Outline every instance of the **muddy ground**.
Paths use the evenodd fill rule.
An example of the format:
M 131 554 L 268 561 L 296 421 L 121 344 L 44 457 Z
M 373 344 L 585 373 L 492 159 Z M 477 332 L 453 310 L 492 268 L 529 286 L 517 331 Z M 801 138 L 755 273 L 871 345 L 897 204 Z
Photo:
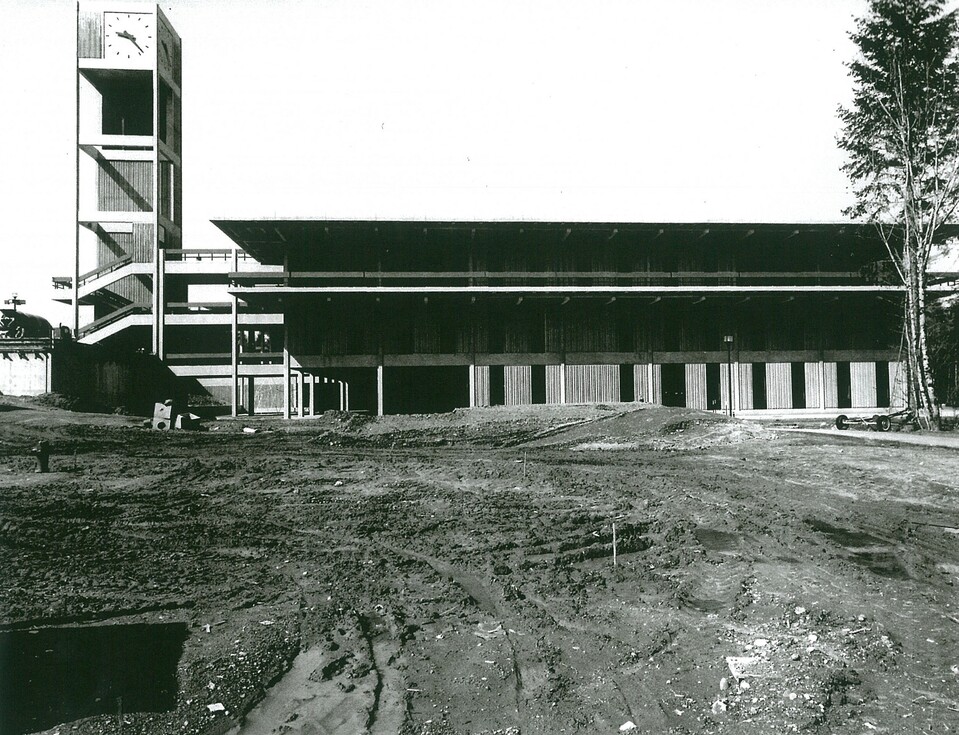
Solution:
M 441 416 L 369 419 L 335 414 L 295 423 L 218 421 L 206 433 L 153 433 L 129 418 L 76 414 L 4 398 L 0 413 L 0 619 L 4 630 L 177 621 L 188 625 L 172 711 L 116 712 L 52 727 L 58 733 L 422 734 L 471 733 L 950 733 L 959 730 L 959 451 L 833 436 L 793 434 L 687 410 L 626 406 L 464 410 Z M 35 474 L 27 449 L 43 436 L 54 446 L 50 475 Z

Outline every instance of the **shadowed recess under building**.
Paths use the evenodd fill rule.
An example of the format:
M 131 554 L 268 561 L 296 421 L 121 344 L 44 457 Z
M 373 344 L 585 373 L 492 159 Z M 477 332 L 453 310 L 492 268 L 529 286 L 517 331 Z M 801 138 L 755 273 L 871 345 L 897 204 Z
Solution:
M 177 669 L 188 630 L 183 623 L 44 628 L 0 633 L 0 734 L 20 735 L 46 729 L 61 723 L 102 714 L 169 711 L 175 708 L 178 690 Z

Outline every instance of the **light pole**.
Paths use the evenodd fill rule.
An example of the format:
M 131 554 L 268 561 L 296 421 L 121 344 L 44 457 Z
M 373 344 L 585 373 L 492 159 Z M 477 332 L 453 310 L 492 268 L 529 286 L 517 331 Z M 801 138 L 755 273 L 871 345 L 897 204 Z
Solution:
M 728 415 L 734 417 L 733 404 L 732 375 L 731 364 L 731 352 L 734 340 L 733 335 L 724 335 L 723 340 L 726 347 L 727 355 L 727 385 Z

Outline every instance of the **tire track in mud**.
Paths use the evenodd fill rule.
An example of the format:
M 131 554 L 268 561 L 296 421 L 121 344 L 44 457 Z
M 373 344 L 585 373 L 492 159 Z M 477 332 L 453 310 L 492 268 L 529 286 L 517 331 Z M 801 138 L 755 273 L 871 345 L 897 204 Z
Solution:
M 376 678 L 372 693 L 373 699 L 367 716 L 366 729 L 371 735 L 394 735 L 400 732 L 407 718 L 406 699 L 403 684 L 403 678 L 395 662 L 401 662 L 401 646 L 396 635 L 395 626 L 392 620 L 385 621 L 390 630 L 383 632 L 376 630 L 380 626 L 372 616 L 357 615 L 359 629 L 366 643 L 372 671 Z
M 526 703 L 528 693 L 524 684 L 524 668 L 520 661 L 520 656 L 515 639 L 515 635 L 505 623 L 507 617 L 506 613 L 496 602 L 487 586 L 477 577 L 444 561 L 426 554 L 404 549 L 380 542 L 380 547 L 395 554 L 422 562 L 439 574 L 448 578 L 461 587 L 480 609 L 503 622 L 505 637 L 510 651 L 511 667 L 514 683 L 514 696 L 518 727 L 520 732 L 526 731 L 527 720 Z

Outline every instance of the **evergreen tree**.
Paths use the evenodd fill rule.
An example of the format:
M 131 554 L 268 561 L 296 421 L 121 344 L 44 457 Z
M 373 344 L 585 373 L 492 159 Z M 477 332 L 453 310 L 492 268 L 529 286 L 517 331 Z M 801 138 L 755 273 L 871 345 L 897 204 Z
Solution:
M 943 0 L 870 0 L 869 9 L 850 36 L 860 51 L 848 68 L 855 87 L 852 106 L 839 109 L 843 130 L 838 141 L 849 157 L 844 169 L 852 182 L 858 202 L 846 213 L 877 225 L 904 286 L 904 327 L 910 400 L 926 426 L 939 426 L 939 414 L 928 345 L 926 323 L 927 268 L 932 251 L 942 240 L 942 226 L 953 216 L 959 204 L 959 33 L 955 11 L 945 13 Z

